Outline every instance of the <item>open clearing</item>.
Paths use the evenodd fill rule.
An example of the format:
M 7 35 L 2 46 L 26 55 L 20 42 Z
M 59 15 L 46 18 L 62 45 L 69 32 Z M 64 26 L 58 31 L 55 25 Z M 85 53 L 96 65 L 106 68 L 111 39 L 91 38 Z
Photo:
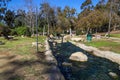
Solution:
M 36 47 L 32 47 L 32 44 L 31 43 L 35 41 L 35 38 L 21 38 L 17 37 L 17 38 L 14 39 L 16 40 L 11 40 L 9 41 L 5 40 L 2 38 L 0 38 L 0 41 L 6 42 L 5 43 L 4 45 L 0 45 L 0 80 L 47 80 L 47 77 L 46 76 L 49 70 L 51 64 L 47 63 L 44 58 L 45 58 L 44 54 L 45 48 L 43 47 L 39 47 L 40 52 L 38 53 L 36 53 Z M 45 37 L 41 37 L 39 38 L 39 42 L 41 42 L 44 46 L 44 41 Z

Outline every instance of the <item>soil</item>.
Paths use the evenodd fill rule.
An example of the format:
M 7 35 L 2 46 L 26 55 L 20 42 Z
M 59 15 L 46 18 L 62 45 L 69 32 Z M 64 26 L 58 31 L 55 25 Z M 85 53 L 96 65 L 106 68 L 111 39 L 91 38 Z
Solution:
M 48 80 L 48 75 L 50 67 L 54 64 L 51 64 L 46 61 L 45 61 L 44 57 L 45 58 L 44 52 L 40 52 L 25 56 L 18 55 L 9 53 L 10 52 L 3 52 L 5 53 L 0 52 L 0 80 Z

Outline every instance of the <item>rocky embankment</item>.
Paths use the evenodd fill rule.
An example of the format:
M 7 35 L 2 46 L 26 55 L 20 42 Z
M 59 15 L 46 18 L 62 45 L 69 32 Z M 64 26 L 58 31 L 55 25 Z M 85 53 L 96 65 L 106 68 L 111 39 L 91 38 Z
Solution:
M 48 80 L 65 80 L 58 67 L 57 66 L 57 62 L 55 58 L 52 54 L 52 52 L 50 48 L 50 46 L 47 40 L 46 41 L 46 50 L 45 54 L 46 56 L 46 60 L 50 63 L 55 65 L 51 66 L 50 72 L 49 75 L 48 73 L 46 77 L 48 77 Z
M 92 54 L 93 55 L 104 58 L 111 60 L 111 61 L 119 64 L 120 66 L 120 54 L 109 51 L 102 51 L 94 47 L 83 45 L 85 44 L 74 42 L 70 42 L 77 46 Z

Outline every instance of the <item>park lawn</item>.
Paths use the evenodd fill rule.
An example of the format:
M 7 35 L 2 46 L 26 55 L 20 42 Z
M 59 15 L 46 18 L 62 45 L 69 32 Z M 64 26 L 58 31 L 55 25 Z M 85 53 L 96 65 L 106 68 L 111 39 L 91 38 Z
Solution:
M 5 44 L 4 45 L 0 45 L 0 80 L 47 80 L 43 78 L 43 73 L 47 73 L 46 72 L 48 69 L 48 72 L 51 67 L 49 63 L 48 65 L 46 61 L 45 60 L 45 56 L 43 51 L 45 50 L 45 47 L 39 47 L 39 51 L 41 52 L 36 53 L 36 47 L 32 47 L 32 42 L 35 42 L 36 40 L 35 36 L 34 38 L 30 38 L 26 37 L 25 38 L 17 37 L 13 38 L 16 40 L 5 40 L 5 39 L 0 37 L 0 41 L 5 42 Z M 46 37 L 40 36 L 39 37 L 38 41 L 44 45 L 44 44 Z
M 36 40 L 35 36 L 34 38 L 24 37 L 26 38 L 16 37 L 15 36 L 14 40 L 5 40 L 4 38 L 0 38 L 0 42 L 1 41 L 5 43 L 4 45 L 0 45 L 0 53 L 4 53 L 3 54 L 7 52 L 14 54 L 27 55 L 31 54 L 36 52 L 36 47 L 32 47 L 32 42 L 35 42 Z M 39 39 L 38 39 L 40 43 L 42 43 L 43 44 L 45 40 L 45 37 L 41 36 L 39 36 Z M 43 47 L 42 47 L 40 48 L 39 49 L 39 50 L 43 50 Z
M 110 34 L 110 37 L 113 37 L 120 38 L 120 34 Z
M 95 47 L 101 49 L 99 50 L 104 50 L 107 51 L 105 50 L 112 51 L 118 53 L 120 53 L 120 43 L 111 41 L 112 40 L 94 40 L 90 42 L 85 42 L 86 45 Z

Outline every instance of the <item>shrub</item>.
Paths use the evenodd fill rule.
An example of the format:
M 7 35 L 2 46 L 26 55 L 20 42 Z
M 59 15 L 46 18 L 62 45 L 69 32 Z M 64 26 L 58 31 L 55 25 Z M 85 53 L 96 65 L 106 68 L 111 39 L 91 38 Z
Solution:
M 13 30 L 13 33 L 17 33 L 17 35 L 22 36 L 20 35 L 31 36 L 31 34 L 28 27 L 22 26 L 20 27 L 15 28 L 15 30 Z
M 9 39 L 8 36 L 10 34 L 11 30 L 10 31 L 9 27 L 5 26 L 1 23 L 0 24 L 0 34 L 2 37 L 3 35 L 5 39 Z

